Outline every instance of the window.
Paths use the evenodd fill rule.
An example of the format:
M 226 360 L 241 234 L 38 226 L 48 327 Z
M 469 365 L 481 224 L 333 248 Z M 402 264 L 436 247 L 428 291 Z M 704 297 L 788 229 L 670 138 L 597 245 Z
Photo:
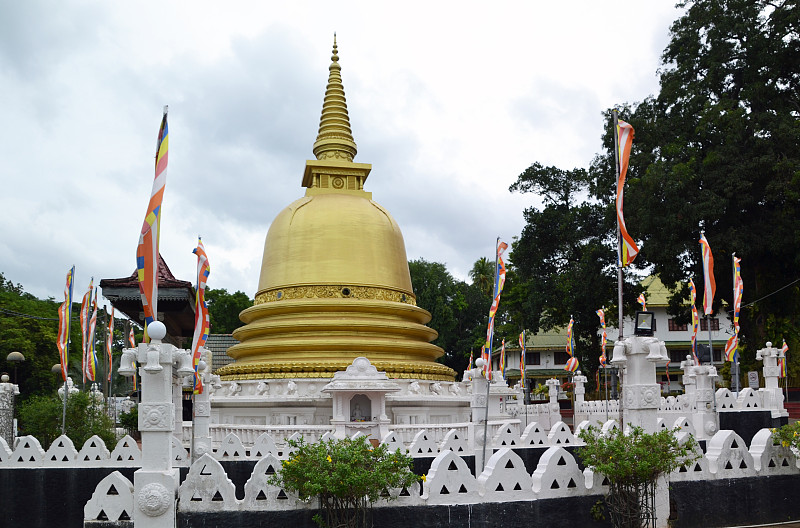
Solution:
M 704 317 L 700 319 L 700 331 L 708 331 L 708 321 L 710 321 L 712 331 L 719 331 L 719 318 L 708 318 L 708 319 Z
M 678 366 L 681 362 L 685 360 L 687 355 L 691 355 L 691 349 L 687 350 L 670 350 L 669 353 L 671 365 Z
M 567 362 L 570 356 L 565 352 L 555 352 L 554 355 L 554 364 L 557 365 L 565 365 Z
M 526 352 L 525 357 L 525 361 L 526 365 L 541 365 L 541 356 L 539 352 Z
M 668 321 L 668 327 L 669 331 L 687 331 L 688 329 L 688 324 L 684 323 L 685 324 L 677 324 L 674 319 L 670 318 Z

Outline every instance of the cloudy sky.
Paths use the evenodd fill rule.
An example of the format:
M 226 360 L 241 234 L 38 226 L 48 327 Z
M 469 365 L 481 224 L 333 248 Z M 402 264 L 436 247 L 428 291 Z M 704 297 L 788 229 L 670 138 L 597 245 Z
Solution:
M 193 280 L 196 237 L 201 234 L 213 269 L 209 286 L 255 295 L 265 234 L 277 212 L 304 193 L 299 183 L 317 133 L 334 32 L 338 35 L 339 52 L 352 129 L 359 150 L 355 161 L 374 165 L 365 189 L 394 215 L 404 233 L 408 257 L 445 263 L 453 275 L 464 280 L 477 257 L 491 257 L 497 235 L 510 242 L 523 226 L 522 209 L 536 203 L 536 197 L 507 192 L 519 173 L 535 161 L 568 169 L 587 166 L 600 147 L 603 110 L 616 104 L 639 101 L 658 90 L 656 73 L 671 22 L 680 15 L 672 0 L 454 2 L 266 2 L 29 0 L 5 3 L 0 12 L 0 170 L 4 191 L 0 196 L 0 272 L 38 297 L 62 297 L 65 272 L 75 264 L 77 291 L 82 291 L 90 279 L 125 277 L 134 271 L 136 246 L 153 179 L 153 155 L 163 105 L 169 104 L 170 157 L 163 211 L 161 251 L 176 277 Z

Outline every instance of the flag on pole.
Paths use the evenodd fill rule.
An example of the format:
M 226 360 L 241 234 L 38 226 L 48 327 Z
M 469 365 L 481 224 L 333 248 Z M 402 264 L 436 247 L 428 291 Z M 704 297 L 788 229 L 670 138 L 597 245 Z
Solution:
M 167 107 L 165 107 L 156 146 L 155 175 L 151 191 L 151 195 L 141 231 L 137 248 L 137 263 L 138 279 L 145 320 L 144 339 L 148 342 L 147 325 L 156 320 L 157 316 L 159 252 L 159 240 L 161 216 L 161 209 L 167 174 L 168 150 L 168 140 Z
M 623 215 L 623 191 L 629 162 L 629 158 L 635 131 L 631 125 L 623 121 L 617 121 L 617 142 L 616 153 L 620 172 L 617 184 L 616 207 L 617 216 L 621 239 L 621 253 L 622 259 L 621 266 L 624 267 L 630 264 L 635 258 L 640 250 L 630 235 L 628 234 Z
M 520 355 L 520 375 L 521 385 L 520 385 L 523 390 L 525 389 L 525 331 L 523 330 L 519 337 L 519 342 L 521 350 Z
M 133 361 L 132 362 L 132 366 L 134 370 L 133 379 L 132 378 L 133 384 L 133 391 L 135 391 L 138 389 L 137 376 L 137 365 L 135 360 Z
M 644 293 L 643 293 L 638 296 L 637 301 L 642 307 L 642 311 L 646 311 L 647 310 L 646 305 L 646 299 Z
M 81 304 L 80 321 L 82 337 L 82 369 L 83 383 L 85 383 L 87 378 L 88 364 L 88 359 L 87 354 L 89 335 L 89 312 L 92 300 L 93 286 L 93 279 L 92 277 L 87 291 L 84 295 Z
M 67 380 L 68 359 L 67 355 L 70 329 L 70 323 L 72 307 L 73 284 L 75 268 L 74 265 L 67 274 L 64 294 L 65 300 L 59 307 L 59 331 L 57 345 L 59 351 L 61 370 L 63 381 Z
M 699 327 L 699 320 L 698 311 L 696 307 L 696 288 L 692 279 L 689 280 L 689 285 L 691 297 L 692 330 L 691 342 L 692 344 L 692 354 L 696 365 L 699 365 L 700 363 L 697 353 L 696 340 Z
M 574 321 L 572 317 L 571 318 L 567 328 L 567 338 L 566 351 L 569 356 L 574 357 L 574 348 L 575 342 L 574 344 L 573 327 Z
M 199 368 L 201 349 L 205 344 L 208 337 L 209 329 L 210 325 L 208 307 L 205 298 L 205 293 L 208 277 L 210 273 L 210 265 L 201 239 L 199 237 L 197 246 L 192 252 L 197 255 L 197 283 L 195 305 L 195 325 L 192 346 L 192 361 L 194 372 L 194 381 L 193 390 L 195 394 L 201 394 L 203 391 L 203 386 Z
M 86 378 L 90 381 L 94 382 L 97 381 L 97 367 L 98 363 L 96 353 L 95 338 L 97 318 L 97 291 L 95 288 L 94 297 L 92 303 L 92 314 L 89 323 L 88 333 L 87 360 L 87 367 Z
M 468 368 L 467 370 L 472 370 L 474 361 L 474 352 L 471 348 L 470 353 Z
M 499 369 L 501 373 L 501 376 L 504 380 L 505 376 L 505 365 L 506 361 L 505 350 L 505 341 L 503 338 L 501 349 L 500 358 L 499 363 L 500 361 Z
M 785 339 L 783 339 L 783 345 L 781 350 L 781 354 L 779 357 L 779 362 L 780 372 L 779 377 L 784 378 L 787 376 L 787 357 L 789 349 Z
M 112 306 L 111 314 L 109 318 L 106 336 L 106 347 L 107 365 L 107 381 L 111 381 L 112 374 L 113 356 L 112 347 L 113 343 L 114 323 L 114 306 Z
M 128 343 L 130 348 L 136 348 L 136 346 L 134 332 L 133 328 L 131 327 L 129 331 L 128 338 Z
M 570 357 L 572 358 L 569 358 L 564 368 L 564 370 L 571 372 L 575 372 L 578 368 L 579 364 L 578 359 L 574 357 Z
M 713 271 L 714 264 L 713 257 L 709 244 L 705 237 L 702 231 L 699 242 L 701 246 L 704 277 L 704 293 L 703 304 L 705 316 L 713 313 L 712 305 L 714 299 L 716 286 Z
M 741 276 L 741 259 L 733 256 L 734 268 L 734 285 L 733 294 L 734 298 L 733 309 L 733 317 L 734 335 L 729 338 L 725 348 L 725 353 L 726 361 L 732 362 L 736 360 L 739 339 L 738 336 L 740 329 L 739 318 L 741 307 L 743 291 L 743 282 Z
M 603 367 L 607 366 L 606 348 L 607 344 L 607 337 L 605 317 L 604 312 L 604 307 L 596 311 L 597 314 L 600 319 L 600 323 L 603 330 L 601 336 L 601 354 L 599 360 L 600 366 Z
M 487 337 L 485 347 L 486 353 L 489 359 L 485 368 L 487 369 L 487 379 L 491 380 L 491 359 L 493 342 L 494 326 L 494 318 L 498 309 L 501 295 L 504 285 L 506 274 L 506 268 L 502 256 L 508 245 L 504 242 L 497 240 L 496 251 L 497 262 L 492 303 L 489 314 L 489 322 L 487 330 Z

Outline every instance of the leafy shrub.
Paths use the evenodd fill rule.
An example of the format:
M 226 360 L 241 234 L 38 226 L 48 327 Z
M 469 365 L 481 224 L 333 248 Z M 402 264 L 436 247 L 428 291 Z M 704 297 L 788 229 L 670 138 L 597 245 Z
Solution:
M 92 435 L 97 435 L 109 446 L 113 447 L 116 440 L 113 421 L 106 413 L 102 404 L 90 405 L 90 398 L 87 392 L 78 392 L 68 397 L 66 410 L 65 433 L 73 442 L 78 450 Z M 63 402 L 58 396 L 33 396 L 20 406 L 18 415 L 21 435 L 31 435 L 37 438 L 45 449 L 61 434 L 61 429 L 63 406 Z
M 771 429 L 774 442 L 785 447 L 791 447 L 795 453 L 800 453 L 800 422 L 795 422 L 782 426 L 781 428 Z
M 374 447 L 366 443 L 363 438 L 332 440 L 310 444 L 300 441 L 288 441 L 294 450 L 291 457 L 283 463 L 282 471 L 270 477 L 270 483 L 297 493 L 301 500 L 307 501 L 318 497 L 328 520 L 318 515 L 314 519 L 320 527 L 355 527 L 364 521 L 367 506 L 381 499 L 391 500 L 388 491 L 393 488 L 407 488 L 420 479 L 411 470 L 412 459 L 398 451 L 391 453 L 385 445 Z

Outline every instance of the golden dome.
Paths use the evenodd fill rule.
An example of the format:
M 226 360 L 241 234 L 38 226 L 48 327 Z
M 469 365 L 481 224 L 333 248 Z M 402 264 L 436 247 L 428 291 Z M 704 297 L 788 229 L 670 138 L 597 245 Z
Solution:
M 442 349 L 430 343 L 439 334 L 426 326 L 431 314 L 417 306 L 413 294 L 402 232 L 392 216 L 362 189 L 372 165 L 352 162 L 357 147 L 351 133 L 335 40 L 318 136 L 313 149 L 317 160 L 307 161 L 302 183 L 307 193 L 281 211 L 272 223 L 266 238 L 258 290 L 254 305 L 239 315 L 245 325 L 233 333 L 240 342 L 227 352 L 236 361 L 217 371 L 226 379 L 294 378 L 306 377 L 327 378 L 350 365 L 356 357 L 365 356 L 379 369 L 396 378 L 453 380 L 454 370 L 434 361 L 444 353 Z

